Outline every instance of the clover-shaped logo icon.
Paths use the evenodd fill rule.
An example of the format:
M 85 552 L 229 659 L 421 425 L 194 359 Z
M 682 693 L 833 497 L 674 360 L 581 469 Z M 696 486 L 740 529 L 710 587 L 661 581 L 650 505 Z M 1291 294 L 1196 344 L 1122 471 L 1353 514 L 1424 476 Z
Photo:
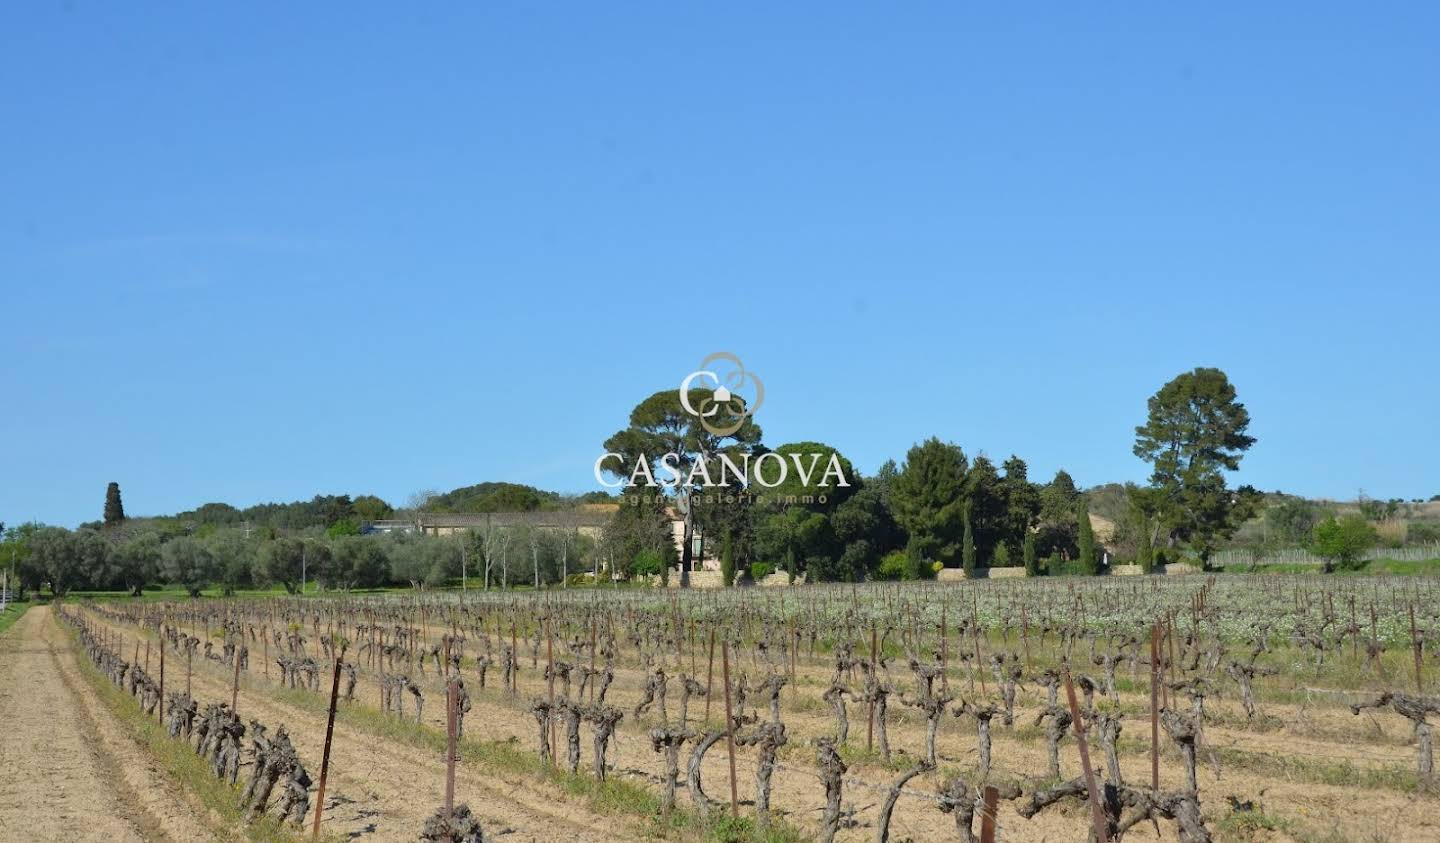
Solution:
M 697 370 L 691 373 L 682 381 L 679 391 L 680 402 L 685 411 L 699 418 L 703 428 L 716 436 L 727 436 L 735 433 L 762 404 L 764 396 L 763 382 L 753 372 L 747 371 L 739 357 L 727 352 L 716 352 L 706 357 Z M 708 383 L 709 394 L 698 400 L 698 408 L 692 401 L 692 392 L 704 392 L 707 388 L 696 383 Z M 737 392 L 748 387 L 753 388 L 754 398 L 748 401 Z M 728 363 L 723 375 L 717 372 L 720 363 Z

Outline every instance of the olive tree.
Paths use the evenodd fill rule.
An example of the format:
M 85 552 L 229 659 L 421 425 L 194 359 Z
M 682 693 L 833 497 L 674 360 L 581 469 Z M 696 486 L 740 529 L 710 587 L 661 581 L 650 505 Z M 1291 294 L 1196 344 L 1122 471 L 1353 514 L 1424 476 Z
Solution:
M 191 597 L 198 597 L 203 590 L 215 580 L 216 571 L 214 555 L 199 541 L 189 537 L 181 537 L 168 542 L 161 548 L 160 575 L 165 582 L 183 585 Z

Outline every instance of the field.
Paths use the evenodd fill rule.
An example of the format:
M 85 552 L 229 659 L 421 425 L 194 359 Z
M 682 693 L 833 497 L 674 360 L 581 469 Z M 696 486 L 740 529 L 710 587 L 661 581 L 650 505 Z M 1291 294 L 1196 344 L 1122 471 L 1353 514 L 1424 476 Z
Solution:
M 18 840 L 40 819 L 81 839 L 298 838 L 314 820 L 332 680 L 340 678 L 320 833 L 330 839 L 415 840 L 441 807 L 446 795 L 447 673 L 463 682 L 454 795 L 494 840 L 963 840 L 982 836 L 984 786 L 996 788 L 995 840 L 1080 840 L 1093 826 L 1073 713 L 1079 714 L 1107 838 L 1133 840 L 1433 840 L 1440 836 L 1440 803 L 1427 764 L 1440 638 L 1440 581 L 1417 577 L 1336 578 L 1226 575 L 748 589 L 676 594 L 645 590 L 124 601 L 77 600 L 31 610 L 2 637 L 0 812 Z M 257 769 L 276 767 L 273 752 L 254 765 L 256 722 L 272 742 L 283 724 L 304 775 L 286 766 L 256 822 L 246 823 L 243 792 Z M 232 693 L 244 735 L 205 747 L 236 784 L 215 779 L 211 763 L 191 750 L 207 710 L 225 724 Z M 163 647 L 166 711 L 142 712 L 148 682 L 158 686 Z M 187 689 L 200 716 L 182 715 Z

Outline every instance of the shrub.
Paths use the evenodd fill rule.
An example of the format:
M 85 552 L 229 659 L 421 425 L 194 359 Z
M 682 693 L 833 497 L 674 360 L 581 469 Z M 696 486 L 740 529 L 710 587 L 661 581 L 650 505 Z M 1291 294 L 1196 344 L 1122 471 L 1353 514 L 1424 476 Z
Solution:
M 1338 519 L 1332 516 L 1317 524 L 1313 532 L 1312 552 L 1326 559 L 1325 572 L 1329 573 L 1336 569 L 1353 570 L 1361 567 L 1360 558 L 1366 551 L 1374 547 L 1377 538 L 1375 528 L 1361 516 L 1351 515 Z
M 633 574 L 637 576 L 652 576 L 661 574 L 665 567 L 660 553 L 650 550 L 646 550 L 636 554 L 632 567 Z
M 768 563 L 760 562 L 755 562 L 750 567 L 750 573 L 752 580 L 758 583 L 775 571 L 774 566 Z
M 1423 545 L 1440 543 L 1440 522 L 1424 521 L 1418 521 L 1409 523 L 1407 539 L 1409 543 Z
M 914 578 L 909 555 L 903 551 L 895 550 L 883 556 L 873 575 L 876 580 L 893 581 L 910 579 Z

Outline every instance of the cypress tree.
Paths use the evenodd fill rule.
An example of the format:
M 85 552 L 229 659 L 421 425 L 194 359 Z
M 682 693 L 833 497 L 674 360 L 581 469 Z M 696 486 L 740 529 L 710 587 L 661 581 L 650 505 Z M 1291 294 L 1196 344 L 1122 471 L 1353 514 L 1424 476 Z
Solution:
M 976 553 L 971 518 L 971 511 L 968 502 L 964 509 L 963 516 L 962 565 L 967 575 L 973 574 L 976 564 Z
M 733 586 L 736 572 L 733 559 L 732 538 L 730 533 L 726 532 L 723 539 L 721 558 L 721 566 L 722 582 L 725 587 Z
M 119 524 L 125 520 L 125 516 L 119 487 L 117 482 L 110 482 L 107 487 L 103 516 L 104 524 L 108 526 Z
M 1036 552 L 1034 532 L 1026 530 L 1023 545 L 1023 558 L 1025 571 L 1027 576 L 1037 576 L 1040 574 Z
M 661 572 L 661 582 L 663 587 L 668 587 L 672 570 L 679 566 L 681 562 L 679 552 L 672 541 L 662 541 L 660 554 L 662 562 Z
M 905 548 L 907 565 L 905 579 L 914 580 L 927 578 L 926 555 L 923 545 L 927 543 L 918 536 L 912 535 Z
M 1143 573 L 1148 574 L 1152 573 L 1154 568 L 1154 548 L 1152 543 L 1151 534 L 1147 524 L 1142 534 L 1138 552 L 1137 562 Z
M 1082 500 L 1078 507 L 1078 527 L 1079 563 L 1080 570 L 1088 574 L 1098 574 L 1096 552 L 1093 531 L 1089 516 L 1087 503 Z

